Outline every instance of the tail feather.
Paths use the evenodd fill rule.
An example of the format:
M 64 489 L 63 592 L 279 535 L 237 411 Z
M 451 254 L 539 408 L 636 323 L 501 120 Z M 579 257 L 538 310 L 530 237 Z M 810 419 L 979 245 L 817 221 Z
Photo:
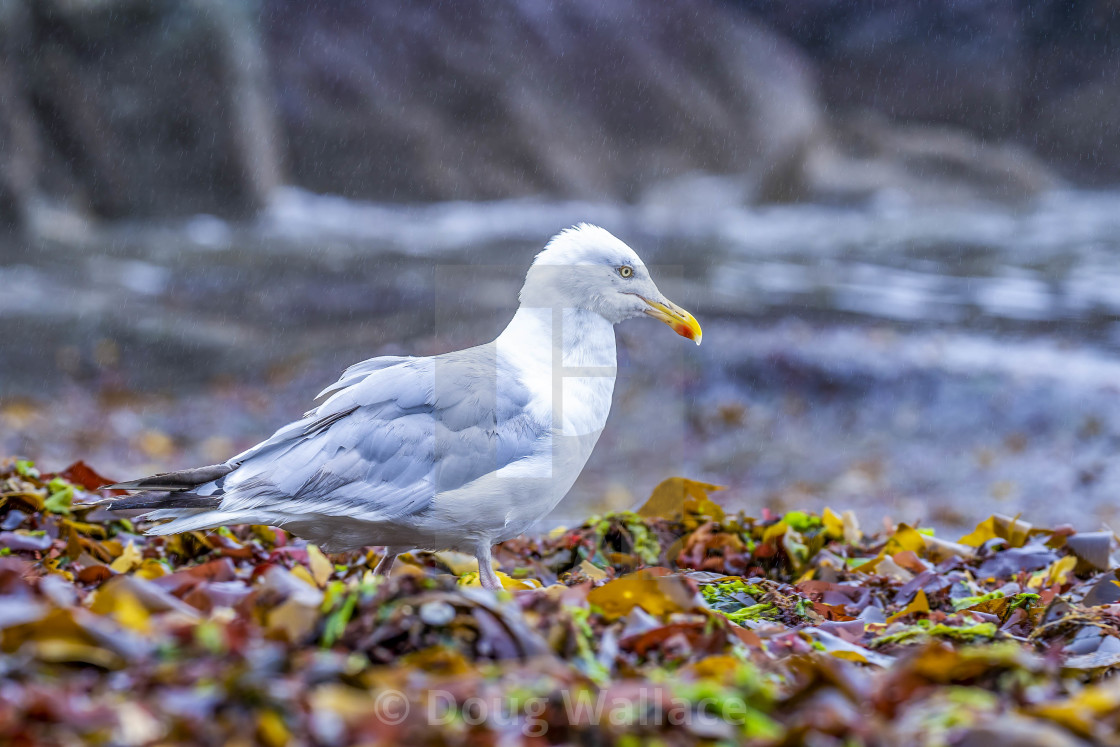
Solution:
M 168 523 L 148 528 L 146 534 L 166 535 L 196 529 L 211 529 L 234 522 L 228 521 L 229 513 L 219 510 L 223 497 L 221 486 L 209 486 L 204 490 L 210 495 L 203 495 L 192 491 L 223 477 L 237 468 L 241 463 L 236 462 L 165 473 L 106 486 L 106 489 L 141 491 L 132 495 L 110 497 L 97 502 L 112 511 L 131 511 L 140 512 L 139 518 L 149 521 L 172 520 Z
M 213 529 L 220 527 L 241 524 L 267 524 L 274 525 L 278 523 L 266 516 L 257 514 L 252 511 L 224 511 L 183 509 L 174 514 L 170 511 L 159 511 L 147 516 L 153 519 L 173 519 L 167 523 L 153 526 L 145 530 L 146 535 L 168 535 L 191 531 Z
M 235 463 L 214 465 L 160 474 L 125 482 L 104 486 L 103 489 L 133 490 L 177 492 L 187 491 L 198 486 L 218 479 L 228 474 L 240 465 Z

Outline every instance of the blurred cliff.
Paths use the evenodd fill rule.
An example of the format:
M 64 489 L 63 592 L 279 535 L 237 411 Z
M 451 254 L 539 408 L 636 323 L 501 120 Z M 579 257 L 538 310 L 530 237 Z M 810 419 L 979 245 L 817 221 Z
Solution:
M 180 2 L 2 0 L 0 10 L 0 214 L 12 221 L 34 223 L 40 208 L 64 209 L 99 218 L 171 215 L 216 211 L 243 215 L 259 207 L 279 178 L 272 113 L 273 99 L 258 29 L 245 6 L 220 0 Z
M 889 188 L 924 199 L 1023 199 L 1059 180 L 1114 182 L 1120 173 L 1120 138 L 1107 115 L 1120 83 L 1120 69 L 1111 54 L 1120 26 L 1109 2 L 810 2 L 684 0 L 552 3 L 505 0 L 441 3 L 304 2 L 300 0 L 0 0 L 0 221 L 34 228 L 54 223 L 59 213 L 105 218 L 214 214 L 242 218 L 261 209 L 279 183 L 371 200 L 414 201 L 540 196 L 632 201 L 692 194 L 690 174 L 735 174 L 744 201 L 859 200 Z
M 280 180 L 316 191 L 381 200 L 473 199 L 533 195 L 633 199 L 648 183 L 689 171 L 729 171 L 759 182 L 782 167 L 811 135 L 820 117 L 804 57 L 777 36 L 721 6 L 703 2 L 615 3 L 460 2 L 440 4 L 206 0 L 139 2 L 132 0 L 5 0 L 0 11 L 3 155 L 1 211 L 12 221 L 43 199 L 103 217 L 213 213 L 238 216 L 257 210 Z

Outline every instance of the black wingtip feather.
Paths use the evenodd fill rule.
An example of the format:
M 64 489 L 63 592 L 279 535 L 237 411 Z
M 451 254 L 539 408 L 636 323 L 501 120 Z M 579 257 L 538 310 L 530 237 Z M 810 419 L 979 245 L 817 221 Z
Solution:
M 159 491 L 177 492 L 186 491 L 220 478 L 236 469 L 238 464 L 221 464 L 160 474 L 105 486 L 101 489 Z
M 216 508 L 221 500 L 220 496 L 203 496 L 187 493 L 164 491 L 145 491 L 134 495 L 122 497 L 106 503 L 105 507 L 112 511 L 141 509 L 148 510 L 181 508 L 186 509 L 201 509 Z

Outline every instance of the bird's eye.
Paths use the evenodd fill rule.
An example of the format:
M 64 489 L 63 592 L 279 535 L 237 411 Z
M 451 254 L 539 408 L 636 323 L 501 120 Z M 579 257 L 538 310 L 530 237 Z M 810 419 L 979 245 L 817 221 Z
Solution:
M 627 265 L 623 265 L 618 268 L 619 275 L 623 278 L 628 278 L 632 277 L 633 273 L 633 268 Z

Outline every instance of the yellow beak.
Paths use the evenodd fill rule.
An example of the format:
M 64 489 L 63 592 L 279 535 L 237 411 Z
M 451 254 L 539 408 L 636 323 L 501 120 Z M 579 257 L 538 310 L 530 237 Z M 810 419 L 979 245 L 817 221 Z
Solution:
M 651 307 L 645 310 L 645 314 L 666 323 L 678 334 L 694 341 L 698 346 L 701 342 L 702 330 L 699 324 L 692 314 L 670 302 L 660 303 L 641 297 Z

